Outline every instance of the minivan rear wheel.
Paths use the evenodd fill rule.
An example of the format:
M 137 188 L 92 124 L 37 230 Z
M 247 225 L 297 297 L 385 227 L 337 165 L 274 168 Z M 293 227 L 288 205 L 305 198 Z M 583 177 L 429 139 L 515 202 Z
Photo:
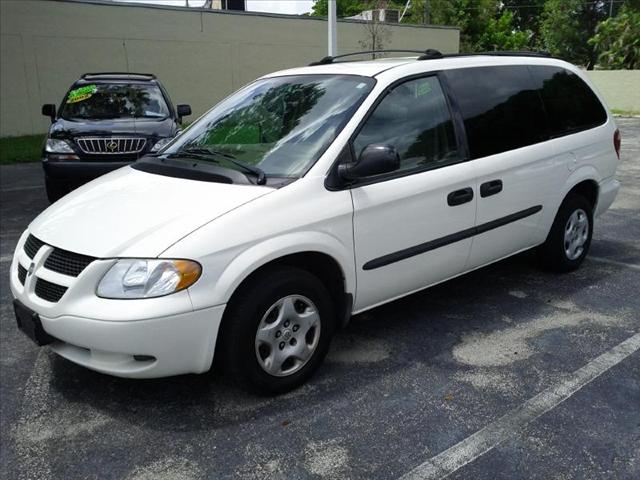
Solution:
M 538 249 L 538 256 L 543 267 L 548 270 L 558 272 L 568 272 L 577 269 L 587 255 L 591 243 L 593 228 L 593 214 L 591 202 L 579 194 L 569 194 L 562 203 L 546 240 Z
M 321 364 L 327 352 L 335 327 L 335 317 L 330 294 L 320 280 L 307 271 L 288 266 L 280 266 L 268 270 L 249 280 L 233 298 L 227 307 L 217 347 L 219 353 L 216 360 L 229 378 L 243 388 L 267 394 L 282 393 L 293 389 L 305 382 Z

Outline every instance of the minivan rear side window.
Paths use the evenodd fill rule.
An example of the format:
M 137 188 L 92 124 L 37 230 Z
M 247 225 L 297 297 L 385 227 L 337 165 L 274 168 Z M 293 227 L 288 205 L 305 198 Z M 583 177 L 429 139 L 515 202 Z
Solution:
M 544 109 L 526 65 L 520 66 L 503 66 L 481 67 L 448 70 L 444 72 L 463 117 L 470 153 L 472 159 L 484 157 L 544 141 L 548 136 Z
M 563 68 L 548 66 L 529 66 L 535 85 L 544 103 L 548 116 L 550 135 L 556 137 L 595 127 L 606 122 L 607 114 L 601 103 L 587 84 L 575 74 Z

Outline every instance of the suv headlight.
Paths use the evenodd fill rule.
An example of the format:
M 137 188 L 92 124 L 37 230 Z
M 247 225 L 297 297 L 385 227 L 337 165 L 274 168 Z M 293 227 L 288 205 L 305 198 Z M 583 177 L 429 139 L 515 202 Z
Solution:
M 197 262 L 186 260 L 154 259 L 123 259 L 117 261 L 104 276 L 97 287 L 97 295 L 102 298 L 121 299 L 137 299 L 158 297 L 174 293 L 187 288 L 195 283 L 201 274 L 201 267 Z
M 175 137 L 170 137 L 166 138 L 163 138 L 157 141 L 150 150 L 150 153 L 156 153 L 170 143 Z
M 71 153 L 71 154 L 75 153 L 74 151 L 68 142 L 64 140 L 48 138 L 45 145 L 45 151 L 48 153 Z

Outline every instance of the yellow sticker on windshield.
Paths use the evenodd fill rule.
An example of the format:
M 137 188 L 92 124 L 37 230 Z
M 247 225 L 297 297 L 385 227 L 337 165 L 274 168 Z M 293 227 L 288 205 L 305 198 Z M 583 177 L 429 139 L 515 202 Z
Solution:
M 82 101 L 87 99 L 97 92 L 97 86 L 93 84 L 71 90 L 68 95 L 67 103 L 74 103 Z
M 423 96 L 431 92 L 432 89 L 429 81 L 425 81 L 423 82 L 418 84 L 417 87 L 417 91 L 416 93 L 417 97 Z

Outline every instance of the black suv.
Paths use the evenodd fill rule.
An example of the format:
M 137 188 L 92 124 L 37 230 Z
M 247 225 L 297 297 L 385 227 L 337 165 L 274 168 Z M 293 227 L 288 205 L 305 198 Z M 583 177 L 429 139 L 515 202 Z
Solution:
M 52 203 L 73 189 L 99 176 L 128 164 L 146 154 L 157 150 L 179 132 L 183 117 L 191 114 L 190 105 L 177 105 L 175 109 L 165 89 L 157 78 L 151 74 L 123 73 L 87 73 L 73 84 L 65 96 L 59 109 L 53 104 L 42 105 L 42 114 L 50 117 L 52 122 L 43 150 L 43 162 L 47 195 Z

